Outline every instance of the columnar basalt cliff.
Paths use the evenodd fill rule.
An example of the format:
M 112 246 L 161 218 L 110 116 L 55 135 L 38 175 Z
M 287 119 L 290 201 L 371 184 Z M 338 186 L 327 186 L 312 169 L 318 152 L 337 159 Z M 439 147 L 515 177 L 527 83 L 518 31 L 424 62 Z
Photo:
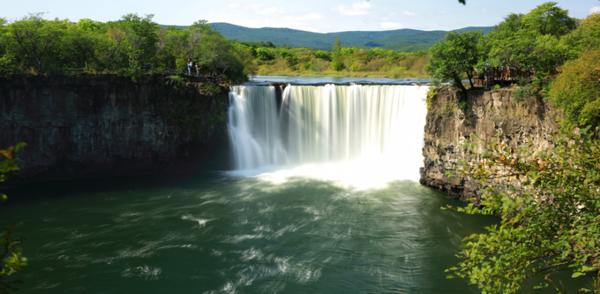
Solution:
M 27 181 L 121 175 L 172 173 L 186 173 L 197 169 L 199 164 L 209 157 L 219 132 L 224 132 L 223 125 L 226 117 L 227 89 L 198 81 L 194 82 L 179 78 L 174 79 L 160 75 L 149 75 L 138 78 L 136 82 L 128 77 L 108 75 L 74 77 L 58 76 L 26 76 L 0 80 L 0 147 L 6 147 L 22 141 L 29 145 L 18 154 L 23 160 L 19 165 L 21 170 L 16 180 Z
M 484 151 L 484 147 L 480 140 L 474 138 L 475 134 L 485 141 L 503 142 L 512 147 L 531 139 L 539 149 L 548 147 L 550 143 L 549 133 L 556 130 L 556 120 L 559 113 L 552 108 L 548 103 L 539 98 L 531 97 L 517 103 L 512 89 L 501 89 L 490 91 L 469 91 L 466 100 L 457 93 L 447 88 L 443 88 L 438 93 L 428 100 L 428 112 L 426 122 L 424 138 L 425 142 L 423 150 L 424 158 L 424 166 L 421 170 L 421 183 L 441 190 L 463 200 L 475 198 L 481 195 L 479 184 L 473 180 L 456 176 L 448 178 L 446 171 L 454 171 L 461 161 L 469 161 L 472 152 L 464 146 L 466 142 L 476 143 L 475 154 Z

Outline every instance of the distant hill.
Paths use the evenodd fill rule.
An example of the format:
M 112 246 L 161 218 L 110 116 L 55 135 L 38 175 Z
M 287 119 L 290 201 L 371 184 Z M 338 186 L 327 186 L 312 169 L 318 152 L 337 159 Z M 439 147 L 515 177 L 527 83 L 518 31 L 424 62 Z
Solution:
M 249 42 L 271 42 L 280 46 L 286 45 L 294 47 L 319 48 L 320 49 L 331 48 L 337 37 L 339 37 L 343 47 L 350 46 L 354 46 L 362 48 L 373 48 L 378 47 L 403 52 L 415 52 L 421 50 L 426 50 L 441 39 L 448 31 L 426 31 L 410 29 L 404 29 L 384 31 L 353 31 L 330 33 L 317 33 L 285 28 L 251 28 L 225 23 L 210 23 L 211 26 L 217 30 L 228 39 Z M 482 30 L 486 33 L 490 32 L 493 27 L 467 27 L 456 31 Z

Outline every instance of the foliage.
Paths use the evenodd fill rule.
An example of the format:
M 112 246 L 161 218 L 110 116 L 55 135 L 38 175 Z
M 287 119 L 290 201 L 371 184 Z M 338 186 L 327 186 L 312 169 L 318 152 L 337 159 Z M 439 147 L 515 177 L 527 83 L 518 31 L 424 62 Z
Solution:
M 484 154 L 473 154 L 470 162 L 462 162 L 457 174 L 463 177 L 468 176 L 477 179 L 484 187 L 481 199 L 471 199 L 481 205 L 472 204 L 456 210 L 470 214 L 497 215 L 503 217 L 500 225 L 487 227 L 488 233 L 471 235 L 463 240 L 463 248 L 458 257 L 464 260 L 448 271 L 454 275 L 448 276 L 468 277 L 471 283 L 479 286 L 483 293 L 515 293 L 525 279 L 541 274 L 560 292 L 552 278 L 554 272 L 562 270 L 573 270 L 573 278 L 577 278 L 585 291 L 593 290 L 596 294 L 600 289 L 598 271 L 600 267 L 600 162 L 600 143 L 587 127 L 577 135 L 573 132 L 562 132 L 553 135 L 554 148 L 536 152 L 537 147 L 530 141 L 516 148 L 494 142 L 485 142 L 489 148 Z M 494 179 L 503 179 L 513 184 L 502 186 L 495 184 Z
M 275 48 L 257 47 L 255 63 L 258 67 L 260 75 L 296 75 L 319 76 L 325 75 L 346 76 L 401 77 L 425 77 L 424 68 L 428 57 L 426 52 L 408 53 L 401 53 L 379 48 L 365 50 L 352 47 L 342 47 L 340 42 L 335 48 L 335 52 L 318 51 L 308 48 L 297 48 L 283 47 Z
M 29 15 L 19 20 L 8 23 L 3 19 L 0 28 L 0 76 L 7 76 L 18 73 L 34 72 L 39 73 L 102 72 L 125 73 L 135 79 L 146 72 L 187 72 L 187 64 L 192 61 L 197 75 L 219 75 L 233 81 L 246 81 L 248 75 L 254 75 L 257 68 L 254 59 L 254 53 L 246 46 L 227 40 L 203 20 L 197 21 L 188 27 L 163 27 L 153 21 L 153 15 L 139 16 L 135 14 L 127 14 L 119 20 L 104 23 L 82 18 L 77 24 L 67 20 L 45 20 L 42 13 Z
M 341 42 L 339 38 L 337 38 L 332 49 L 332 66 L 335 71 L 340 71 L 344 69 L 345 69 L 345 65 L 343 61 L 344 54 L 342 53 Z M 347 52 L 345 56 L 349 55 Z
M 530 83 L 525 79 L 519 79 L 518 82 L 519 86 L 513 91 L 513 95 L 515 99 L 516 102 L 521 103 L 525 101 L 525 98 L 530 97 L 537 95 L 540 89 L 534 84 Z
M 510 14 L 487 35 L 483 42 L 489 52 L 487 59 L 494 66 L 505 66 L 523 69 L 533 69 L 535 81 L 539 85 L 547 82 L 550 77 L 556 74 L 556 69 L 567 60 L 566 47 L 560 42 L 560 38 L 575 29 L 577 24 L 576 20 L 568 16 L 568 11 L 557 7 L 557 2 L 547 2 L 538 6 L 526 15 L 520 14 Z
M 10 225 L 3 233 L 0 242 L 2 249 L 0 258 L 1 262 L 0 277 L 0 293 L 10 293 L 11 290 L 19 290 L 14 287 L 17 284 L 23 284 L 23 282 L 19 280 L 11 280 L 8 276 L 20 271 L 22 267 L 27 265 L 27 258 L 22 256 L 22 248 L 18 245 L 26 239 L 22 238 L 14 238 L 10 236 L 17 227 L 14 225 Z M 0 183 L 5 182 L 8 174 L 18 171 L 20 169 L 15 164 L 20 161 L 14 155 L 27 144 L 21 142 L 14 146 L 12 146 L 5 150 L 0 150 L 0 153 L 6 158 L 0 162 Z M 6 201 L 7 197 L 6 195 L 0 193 L 0 208 L 4 208 L 2 204 Z
M 430 54 L 429 63 L 425 68 L 426 72 L 435 79 L 448 80 L 452 80 L 457 87 L 466 93 L 466 89 L 462 84 L 461 77 L 466 74 L 472 87 L 473 87 L 472 79 L 475 66 L 483 60 L 484 52 L 481 48 L 480 40 L 483 36 L 483 31 L 469 31 L 460 33 L 454 31 L 449 33 L 445 36 L 445 40 L 441 41 L 430 48 Z
M 575 59 L 579 54 L 596 48 L 600 48 L 600 13 L 594 13 L 579 22 L 577 28 L 569 34 L 564 36 L 561 40 L 562 45 L 568 50 L 569 59 Z
M 186 82 L 185 78 L 176 75 L 172 75 L 170 76 L 169 77 L 169 81 L 168 79 L 167 84 L 171 85 L 177 88 L 177 87 L 181 87 L 185 86 Z
M 332 54 L 330 52 L 320 51 L 316 51 L 315 53 L 315 57 L 326 61 L 331 61 L 332 59 Z
M 567 122 L 579 126 L 591 124 L 598 125 L 600 121 L 600 50 L 596 50 L 585 52 L 579 55 L 579 58 L 568 62 L 561 68 L 561 72 L 557 77 L 550 87 L 549 95 L 554 105 L 560 107 L 565 110 Z

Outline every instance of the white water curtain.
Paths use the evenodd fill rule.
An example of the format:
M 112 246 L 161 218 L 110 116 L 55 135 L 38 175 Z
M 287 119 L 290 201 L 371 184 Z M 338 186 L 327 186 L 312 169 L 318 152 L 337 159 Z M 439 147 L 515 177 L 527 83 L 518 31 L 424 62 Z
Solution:
M 274 86 L 234 86 L 231 91 L 228 124 L 237 170 L 256 169 L 268 166 L 294 166 L 313 163 L 346 162 L 361 160 L 379 161 L 383 164 L 393 164 L 409 166 L 416 166 L 416 173 L 422 164 L 421 152 L 426 112 L 424 100 L 428 87 L 397 85 L 336 85 L 312 86 L 288 85 L 283 92 L 283 99 L 278 108 L 276 99 Z

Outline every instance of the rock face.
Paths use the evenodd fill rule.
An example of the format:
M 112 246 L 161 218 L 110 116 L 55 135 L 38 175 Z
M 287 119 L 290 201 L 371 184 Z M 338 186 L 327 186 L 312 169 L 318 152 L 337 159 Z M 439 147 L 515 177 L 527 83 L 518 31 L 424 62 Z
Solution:
M 511 89 L 501 89 L 490 91 L 477 91 L 469 92 L 465 103 L 456 92 L 443 87 L 434 97 L 428 99 L 428 111 L 425 128 L 424 165 L 420 172 L 421 176 L 420 180 L 421 184 L 436 188 L 463 200 L 475 198 L 481 195 L 479 184 L 473 180 L 446 176 L 446 171 L 454 171 L 461 161 L 469 161 L 472 152 L 465 146 L 466 141 L 476 143 L 475 154 L 484 151 L 484 146 L 474 135 L 478 136 L 482 139 L 488 141 L 504 142 L 511 147 L 526 141 L 529 137 L 539 149 L 549 147 L 550 138 L 547 132 L 556 130 L 556 119 L 559 114 L 549 104 L 538 98 L 528 98 L 518 102 Z
M 0 149 L 22 141 L 29 145 L 17 154 L 23 160 L 19 165 L 21 170 L 18 176 L 10 178 L 19 181 L 32 181 L 116 175 L 127 175 L 189 172 L 197 168 L 199 163 L 209 158 L 219 132 L 224 133 L 223 128 L 226 116 L 227 89 L 215 86 L 172 79 L 158 75 L 141 77 L 134 81 L 127 77 L 107 75 L 70 77 L 62 76 L 32 76 L 0 79 Z

